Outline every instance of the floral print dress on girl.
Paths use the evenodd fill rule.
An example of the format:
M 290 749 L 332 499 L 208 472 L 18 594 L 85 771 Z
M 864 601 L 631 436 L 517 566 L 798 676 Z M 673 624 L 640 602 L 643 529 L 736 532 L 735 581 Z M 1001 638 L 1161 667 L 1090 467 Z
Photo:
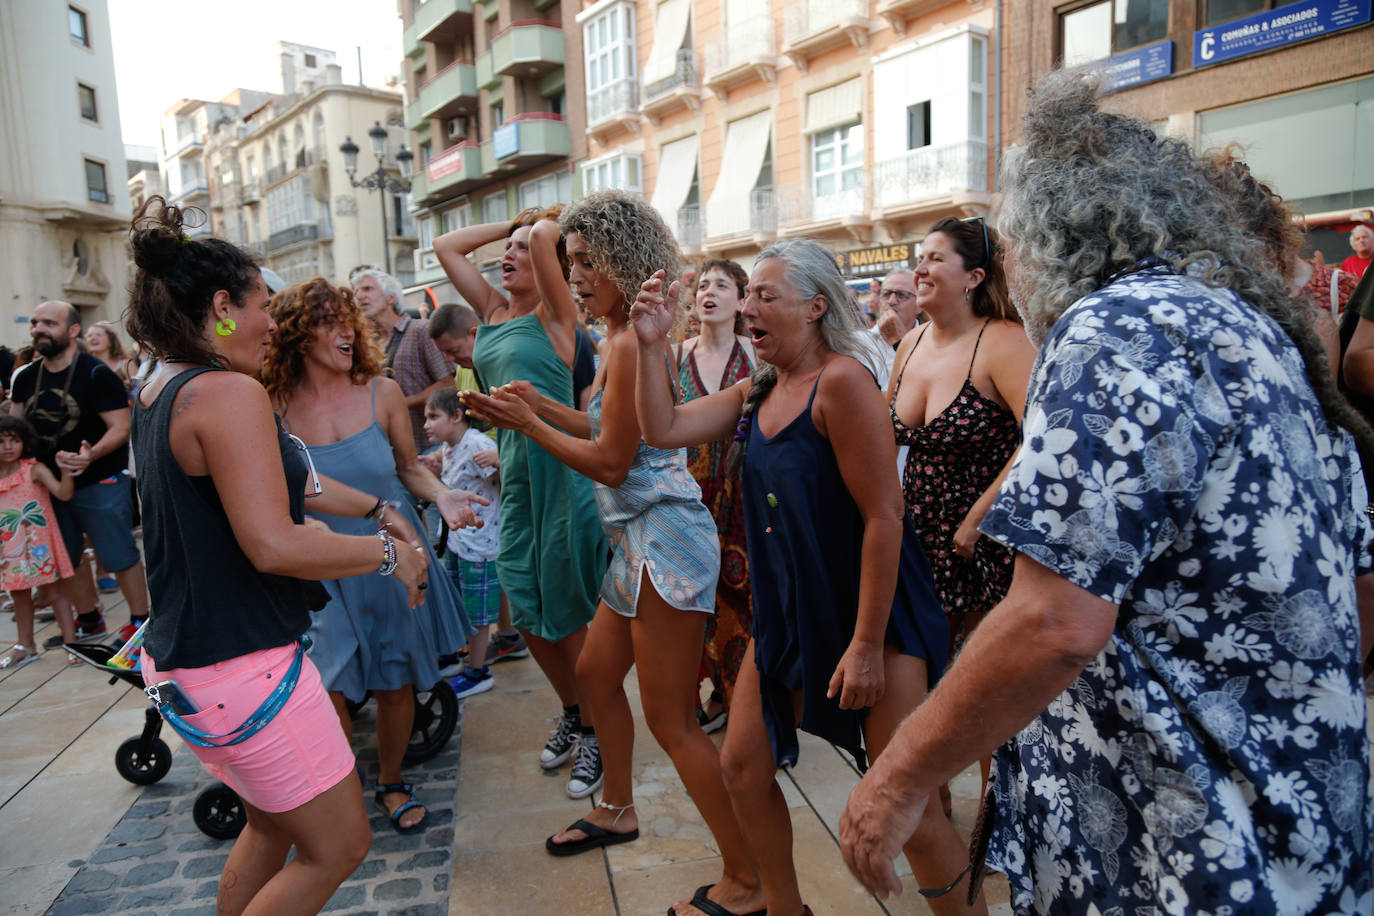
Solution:
M 20 461 L 18 470 L 0 480 L 0 580 L 0 589 L 7 591 L 22 591 L 70 577 L 74 571 L 58 531 L 48 491 L 32 479 L 32 470 L 37 461 L 27 458 Z

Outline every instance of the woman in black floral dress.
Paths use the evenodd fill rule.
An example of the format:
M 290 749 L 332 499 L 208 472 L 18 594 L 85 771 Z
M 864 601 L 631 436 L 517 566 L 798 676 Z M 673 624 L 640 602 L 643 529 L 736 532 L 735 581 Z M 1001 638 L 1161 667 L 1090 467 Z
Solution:
M 922 244 L 916 272 L 917 303 L 930 319 L 912 330 L 900 344 L 888 395 L 897 443 L 910 446 L 903 475 L 904 498 L 932 566 L 937 593 L 949 621 L 951 657 L 983 615 L 1004 597 L 1012 576 L 1012 553 L 979 533 L 977 527 L 993 501 L 1020 440 L 1020 422 L 1034 353 L 1010 301 L 995 232 L 980 218 L 965 221 L 949 218 L 937 222 Z

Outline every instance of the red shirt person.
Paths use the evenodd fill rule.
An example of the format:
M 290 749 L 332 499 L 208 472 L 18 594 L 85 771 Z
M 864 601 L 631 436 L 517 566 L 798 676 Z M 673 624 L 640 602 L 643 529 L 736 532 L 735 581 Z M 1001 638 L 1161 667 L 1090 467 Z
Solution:
M 1357 278 L 1362 277 L 1374 258 L 1374 229 L 1365 224 L 1356 224 L 1350 235 L 1350 244 L 1354 254 L 1346 258 L 1339 267 L 1342 271 L 1352 274 Z

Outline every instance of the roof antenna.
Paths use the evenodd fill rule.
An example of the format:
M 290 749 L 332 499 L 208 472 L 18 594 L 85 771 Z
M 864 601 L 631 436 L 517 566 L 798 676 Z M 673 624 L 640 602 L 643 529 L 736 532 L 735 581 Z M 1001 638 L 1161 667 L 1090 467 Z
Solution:
M 357 55 L 358 66 L 359 87 L 364 86 L 362 64 L 361 46 L 355 46 Z

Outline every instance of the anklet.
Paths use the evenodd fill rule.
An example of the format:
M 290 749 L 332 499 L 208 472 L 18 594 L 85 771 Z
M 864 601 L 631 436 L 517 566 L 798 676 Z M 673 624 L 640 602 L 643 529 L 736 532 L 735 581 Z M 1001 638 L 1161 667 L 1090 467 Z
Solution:
M 616 812 L 615 817 L 612 822 L 612 827 L 616 824 L 621 816 L 628 810 L 634 807 L 633 803 L 623 806 L 616 806 L 603 802 L 598 802 L 597 807 Z

